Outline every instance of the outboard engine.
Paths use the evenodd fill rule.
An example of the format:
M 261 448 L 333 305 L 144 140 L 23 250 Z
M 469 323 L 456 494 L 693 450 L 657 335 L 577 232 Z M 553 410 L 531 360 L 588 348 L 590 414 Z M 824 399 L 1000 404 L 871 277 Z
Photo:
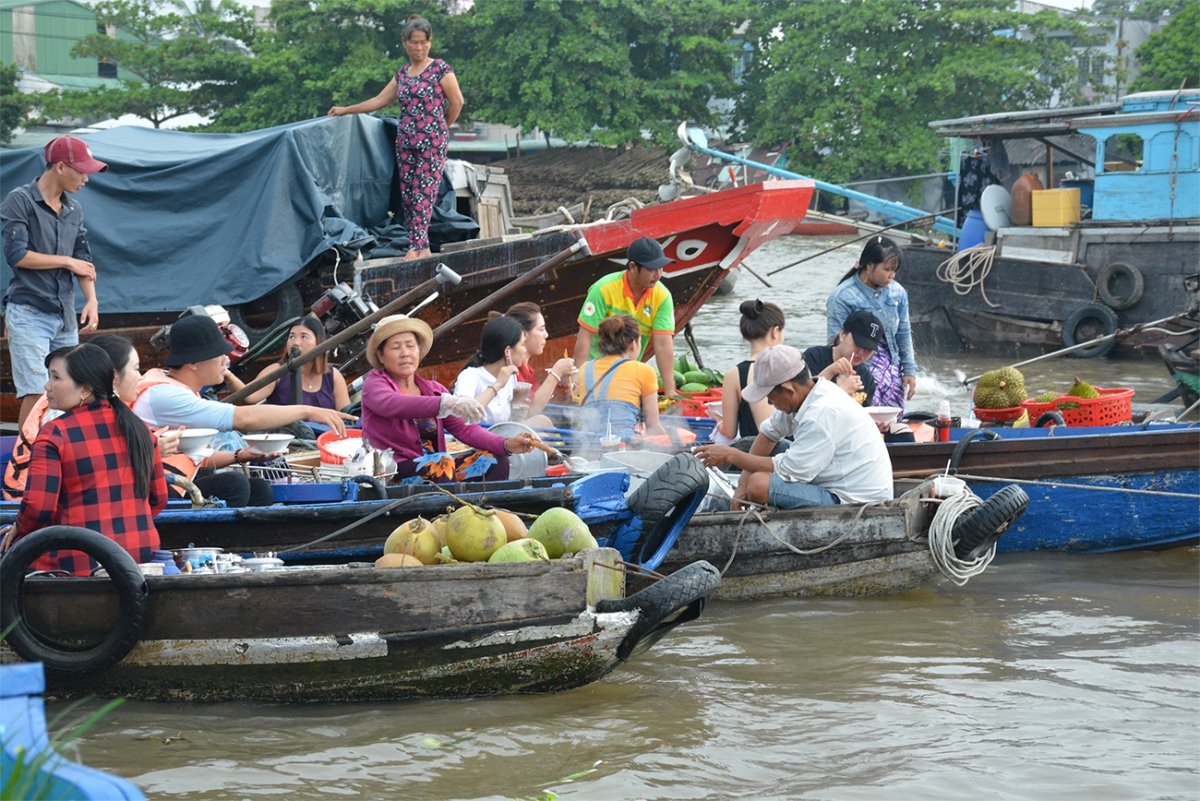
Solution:
M 311 307 L 310 312 L 322 321 L 327 334 L 331 336 L 379 310 L 377 304 L 361 295 L 348 284 L 343 282 L 327 290 Z

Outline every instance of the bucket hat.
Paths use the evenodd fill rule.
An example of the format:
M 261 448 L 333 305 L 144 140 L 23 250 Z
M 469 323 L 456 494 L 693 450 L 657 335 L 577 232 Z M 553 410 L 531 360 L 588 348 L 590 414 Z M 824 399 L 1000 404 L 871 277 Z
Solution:
M 389 315 L 378 322 L 369 340 L 366 355 L 371 366 L 376 369 L 383 369 L 378 356 L 378 350 L 390 337 L 402 333 L 412 333 L 416 337 L 420 350 L 420 356 L 423 360 L 432 347 L 433 333 L 429 325 L 419 318 L 412 318 L 402 315 Z

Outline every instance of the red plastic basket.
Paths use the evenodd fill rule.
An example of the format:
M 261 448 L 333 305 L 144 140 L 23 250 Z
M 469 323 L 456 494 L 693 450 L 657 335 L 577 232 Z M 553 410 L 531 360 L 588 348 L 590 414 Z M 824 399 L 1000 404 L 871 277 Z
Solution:
M 676 403 L 674 414 L 691 417 L 707 417 L 706 403 L 722 400 L 722 388 L 714 388 L 702 393 L 679 393 Z
M 1031 423 L 1035 422 L 1046 411 L 1059 411 L 1068 427 L 1087 427 L 1112 425 L 1132 419 L 1131 400 L 1136 391 L 1128 388 L 1096 388 L 1101 397 L 1090 399 L 1083 399 L 1065 395 L 1046 403 L 1038 403 L 1027 399 L 1022 406 L 1028 410 Z M 1078 408 L 1061 408 L 1066 404 L 1078 404 Z
M 339 465 L 343 464 L 347 457 L 340 456 L 326 449 L 326 446 L 331 443 L 345 439 L 357 438 L 361 438 L 362 434 L 361 430 L 355 429 L 347 429 L 345 437 L 338 435 L 335 431 L 330 431 L 320 434 L 317 439 L 317 444 L 320 455 L 321 462 L 328 464 Z
M 1018 420 L 1026 410 L 1022 406 L 997 409 L 986 409 L 978 407 L 974 407 L 974 413 L 977 418 L 983 422 L 998 423 L 1012 422 Z

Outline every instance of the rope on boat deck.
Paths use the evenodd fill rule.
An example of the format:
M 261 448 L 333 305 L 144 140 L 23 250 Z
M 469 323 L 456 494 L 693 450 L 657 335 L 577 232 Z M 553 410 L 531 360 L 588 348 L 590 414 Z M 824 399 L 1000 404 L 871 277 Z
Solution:
M 666 578 L 665 575 L 640 565 L 623 560 L 617 559 L 617 565 L 610 565 L 596 561 L 592 563 L 592 567 L 600 567 L 631 575 L 659 580 Z
M 996 250 L 995 246 L 977 246 L 959 252 L 950 257 L 936 269 L 936 278 L 951 285 L 957 295 L 966 296 L 977 285 L 982 298 L 989 307 L 998 308 L 1001 304 L 991 302 L 987 296 L 984 286 L 984 281 L 992 268 Z
M 1135 489 L 1129 488 L 1083 485 L 1052 481 L 1009 478 L 1002 478 L 955 473 L 955 477 L 967 480 L 1006 483 L 1026 484 L 1059 488 L 1066 488 L 1107 492 L 1117 492 L 1143 495 L 1200 499 L 1200 493 L 1191 493 Z
M 768 533 L 787 549 L 799 555 L 805 556 L 818 554 L 832 548 L 844 540 L 853 533 L 866 510 L 870 507 L 885 504 L 885 500 L 865 503 L 860 507 L 854 519 L 845 532 L 830 542 L 817 548 L 807 550 L 797 548 L 780 537 L 763 518 L 760 512 L 761 505 L 755 504 L 744 513 L 740 521 L 730 557 L 721 571 L 722 577 L 732 564 L 737 554 L 746 521 L 752 514 Z M 751 503 L 746 500 L 741 503 Z
M 278 551 L 277 553 L 285 553 L 303 550 L 339 536 L 344 533 L 353 529 L 362 524 L 387 513 L 419 497 L 425 497 L 420 494 L 415 494 L 408 497 L 399 499 L 329 534 L 307 543 Z
M 983 503 L 979 497 L 968 491 L 959 493 L 941 501 L 929 527 L 928 538 L 930 554 L 940 572 L 957 586 L 964 586 L 970 578 L 983 572 L 990 564 L 996 553 L 996 543 L 992 544 L 986 553 L 980 557 L 969 561 L 958 558 L 954 550 L 953 529 L 960 516 Z

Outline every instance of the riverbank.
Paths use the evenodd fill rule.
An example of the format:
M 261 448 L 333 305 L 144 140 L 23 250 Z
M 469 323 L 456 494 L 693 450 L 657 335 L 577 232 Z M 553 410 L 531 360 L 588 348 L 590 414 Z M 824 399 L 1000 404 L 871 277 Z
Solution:
M 560 206 L 570 206 L 579 203 L 590 205 L 589 219 L 594 220 L 611 205 L 632 197 L 645 204 L 657 200 L 657 187 L 668 181 L 668 151 L 660 147 L 563 147 L 495 162 L 487 166 L 502 168 L 508 176 L 513 198 L 514 212 L 519 216 L 530 216 L 554 211 Z

